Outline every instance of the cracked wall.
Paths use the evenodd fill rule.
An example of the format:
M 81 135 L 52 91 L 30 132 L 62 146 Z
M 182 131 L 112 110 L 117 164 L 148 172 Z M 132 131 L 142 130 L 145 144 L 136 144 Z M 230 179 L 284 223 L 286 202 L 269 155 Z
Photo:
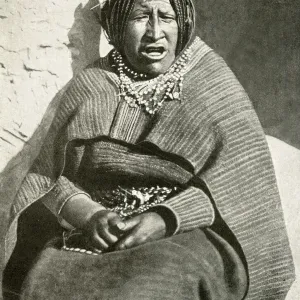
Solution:
M 73 72 L 75 73 L 99 56 L 99 40 L 100 26 L 95 17 L 89 8 L 98 1 L 67 0 L 63 1 L 52 0 L 41 1 L 33 0 L 1 0 L 0 11 L 0 26 L 2 34 L 0 36 L 0 80 L 1 84 L 0 119 L 0 149 L 1 153 L 0 170 L 4 168 L 7 161 L 19 152 L 33 133 L 40 121 L 48 105 L 60 89 L 71 79 Z

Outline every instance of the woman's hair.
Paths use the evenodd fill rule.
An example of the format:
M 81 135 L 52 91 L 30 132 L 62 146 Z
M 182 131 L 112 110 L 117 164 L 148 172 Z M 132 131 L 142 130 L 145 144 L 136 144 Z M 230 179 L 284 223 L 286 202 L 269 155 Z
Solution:
M 134 6 L 136 0 L 107 0 L 102 8 L 100 16 L 101 20 L 101 24 L 106 32 L 110 42 L 118 51 L 122 51 L 122 44 L 124 46 L 125 32 L 129 17 Z M 170 4 L 171 4 L 175 12 L 177 17 L 178 29 L 178 41 L 176 50 L 177 54 L 182 51 L 189 41 L 194 30 L 195 22 L 195 11 L 194 6 L 192 0 L 170 0 Z

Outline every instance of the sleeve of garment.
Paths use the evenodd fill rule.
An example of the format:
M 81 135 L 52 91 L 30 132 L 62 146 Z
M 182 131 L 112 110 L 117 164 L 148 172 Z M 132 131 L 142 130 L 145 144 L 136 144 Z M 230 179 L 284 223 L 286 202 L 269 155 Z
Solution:
M 208 196 L 199 188 L 192 186 L 184 190 L 179 193 L 162 204 L 157 205 L 155 209 L 166 221 L 168 229 L 168 235 L 176 234 L 176 233 L 189 231 L 198 228 L 210 227 L 213 223 L 215 218 L 215 213 L 214 208 Z
M 61 211 L 66 202 L 71 198 L 76 195 L 82 194 L 86 196 L 90 197 L 88 194 L 79 187 L 71 182 L 68 178 L 64 176 L 60 176 L 56 182 L 56 183 L 52 189 L 47 195 L 43 197 L 43 204 L 58 218 Z

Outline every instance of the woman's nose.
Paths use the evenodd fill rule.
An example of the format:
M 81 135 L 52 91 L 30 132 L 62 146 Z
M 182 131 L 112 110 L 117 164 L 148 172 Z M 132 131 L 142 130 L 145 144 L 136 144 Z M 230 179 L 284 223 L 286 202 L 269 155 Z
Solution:
M 147 34 L 148 37 L 155 41 L 156 41 L 164 37 L 164 34 L 162 29 L 158 18 L 156 17 L 154 17 L 150 19 L 148 23 Z

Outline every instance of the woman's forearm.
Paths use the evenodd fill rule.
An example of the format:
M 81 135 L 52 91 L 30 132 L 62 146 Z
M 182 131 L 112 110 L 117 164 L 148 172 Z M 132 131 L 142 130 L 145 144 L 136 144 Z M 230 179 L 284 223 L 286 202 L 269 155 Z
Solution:
M 92 215 L 101 210 L 105 210 L 105 207 L 95 202 L 85 194 L 79 194 L 72 197 L 65 203 L 60 212 L 59 216 L 70 224 L 76 228 L 82 229 L 85 225 Z
M 104 210 L 105 208 L 99 204 L 93 201 L 85 191 L 80 187 L 76 185 L 65 176 L 60 176 L 56 182 L 54 188 L 46 195 L 44 197 L 42 201 L 45 206 L 56 216 L 63 227 L 69 228 L 71 226 L 64 226 L 65 222 L 69 224 L 65 225 L 71 225 L 76 228 L 82 228 L 89 218 L 96 212 L 100 210 Z

